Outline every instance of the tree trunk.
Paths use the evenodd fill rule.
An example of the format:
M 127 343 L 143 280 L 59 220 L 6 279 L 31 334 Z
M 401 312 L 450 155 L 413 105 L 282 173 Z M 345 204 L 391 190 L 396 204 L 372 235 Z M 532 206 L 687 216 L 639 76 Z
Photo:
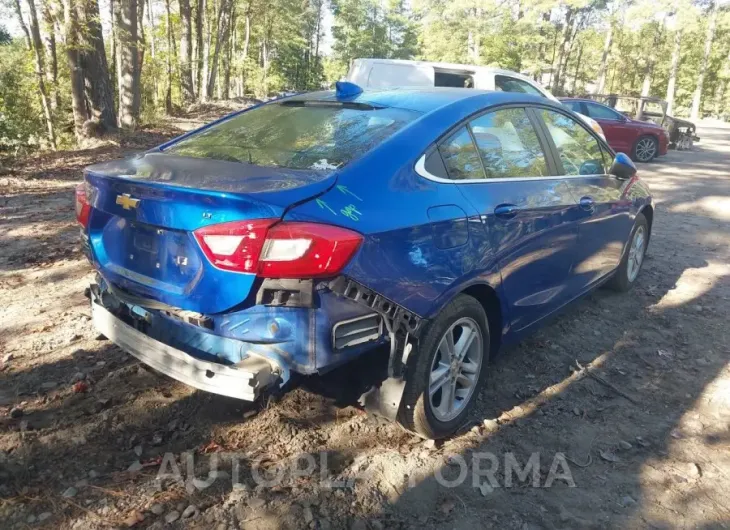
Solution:
M 226 41 L 226 46 L 223 58 L 223 78 L 221 90 L 221 96 L 223 100 L 228 100 L 230 97 L 230 86 L 231 72 L 232 56 L 234 31 L 229 31 L 229 35 Z M 235 3 L 232 4 L 229 28 L 235 28 L 236 16 L 235 7 Z
M 137 0 L 117 0 L 116 21 L 118 38 L 119 62 L 119 125 L 124 128 L 134 128 L 138 125 L 140 96 L 139 95 L 139 58 L 137 25 L 138 21 Z
M 566 13 L 566 18 L 563 30 L 562 42 L 559 48 L 557 67 L 554 64 L 554 75 L 552 81 L 552 91 L 557 92 L 560 87 L 563 61 L 564 59 L 570 43 L 572 32 L 573 9 L 569 7 Z
M 54 111 L 60 106 L 60 94 L 58 88 L 58 70 L 57 51 L 54 20 L 55 18 L 51 11 L 48 0 L 45 0 L 42 7 L 42 15 L 44 23 L 44 42 L 46 50 L 46 80 L 52 93 L 51 102 L 51 106 Z
M 569 76 L 569 62 L 575 41 L 580 28 L 580 20 L 578 17 L 574 17 L 573 30 L 572 30 L 567 49 L 564 55 L 564 63 L 560 69 L 561 76 L 559 84 L 558 93 L 563 94 L 564 92 L 564 87 Z
M 64 17 L 65 21 L 64 26 L 67 62 L 69 67 L 71 86 L 71 94 L 75 136 L 78 142 L 84 138 L 84 124 L 89 118 L 84 91 L 84 78 L 81 63 L 78 40 L 80 31 L 76 9 L 73 4 L 74 0 L 64 0 Z
M 179 5 L 182 30 L 180 38 L 180 51 L 179 55 L 180 67 L 180 82 L 183 102 L 187 104 L 192 103 L 195 99 L 195 90 L 193 85 L 192 64 L 192 18 L 190 0 L 179 0 Z
M 38 79 L 39 93 L 46 124 L 49 143 L 52 149 L 56 150 L 56 139 L 50 103 L 45 83 L 44 55 L 45 51 L 41 37 L 36 8 L 33 0 L 28 0 L 28 4 L 30 16 L 30 31 L 32 39 L 32 46 L 34 53 L 36 74 Z
M 115 14 L 115 2 L 120 0 L 110 0 L 109 5 L 109 11 L 111 26 L 111 54 L 110 77 L 112 88 L 115 94 L 115 99 L 118 106 L 118 95 L 117 91 L 119 82 L 118 77 L 118 60 L 117 39 L 118 41 Z
M 245 95 L 245 64 L 248 57 L 250 38 L 250 16 L 251 8 L 250 5 L 245 16 L 245 28 L 243 48 L 241 56 L 242 66 L 241 66 L 239 82 L 239 96 L 242 97 Z
M 203 92 L 203 29 L 205 26 L 205 0 L 198 0 L 197 7 L 195 10 L 195 55 L 196 59 L 195 74 L 195 89 L 199 95 Z
M 27 25 L 24 19 L 21 8 L 20 0 L 15 0 L 14 5 L 17 16 L 21 27 L 24 33 L 26 44 L 27 50 L 32 50 L 32 46 L 30 33 Z
M 152 7 L 152 0 L 147 0 L 147 17 L 149 28 L 150 56 L 154 63 L 156 55 L 156 43 L 154 29 L 155 31 Z M 158 99 L 158 91 L 157 76 L 153 75 L 151 79 L 153 91 L 153 100 L 155 107 L 157 107 Z
M 710 6 L 710 18 L 706 35 L 704 52 L 697 79 L 696 88 L 694 93 L 691 111 L 691 119 L 695 120 L 700 118 L 702 98 L 702 94 L 705 76 L 708 65 L 715 33 L 718 8 L 718 1 L 714 0 Z
M 578 95 L 577 87 L 582 56 L 584 47 L 579 44 L 578 54 L 575 69 L 572 88 L 574 95 Z
M 166 22 L 167 44 L 168 52 L 166 55 L 167 83 L 165 99 L 165 107 L 167 115 L 172 115 L 173 111 L 172 98 L 172 54 L 174 47 L 172 35 L 172 26 L 171 15 L 170 0 L 166 0 L 165 4 L 167 17 L 166 18 Z
M 141 76 L 147 47 L 144 20 L 145 0 L 136 0 L 137 8 L 137 50 L 138 56 L 137 69 L 137 73 L 134 78 L 135 84 L 134 94 L 136 98 L 136 106 L 138 114 L 139 114 L 141 106 L 141 90 L 142 86 L 141 81 Z
M 217 30 L 213 55 L 209 62 L 209 69 L 210 71 L 208 79 L 207 95 L 211 96 L 214 91 L 217 79 L 219 60 L 222 46 L 227 42 L 230 26 L 233 4 L 233 0 L 221 0 L 219 7 L 217 19 Z
M 679 66 L 681 49 L 682 30 L 678 28 L 675 32 L 673 49 L 666 96 L 667 106 L 667 114 L 671 116 L 673 112 L 677 75 Z
M 644 97 L 649 97 L 651 90 L 651 85 L 656 59 L 656 51 L 660 43 L 664 27 L 664 19 L 663 17 L 661 25 L 654 33 L 653 42 L 651 48 L 648 53 L 647 63 L 642 87 L 641 96 Z
M 103 38 L 98 5 L 97 0 L 77 0 L 78 18 L 81 24 L 80 39 L 81 48 L 80 60 L 85 82 L 86 95 L 92 120 L 96 122 L 93 132 L 87 130 L 84 135 L 89 136 L 118 129 L 114 103 L 114 93 L 111 85 Z
M 604 92 L 606 80 L 608 59 L 610 55 L 613 42 L 614 26 L 614 21 L 611 20 L 606 36 L 599 69 L 598 80 L 593 94 L 600 94 Z
M 211 95 L 208 91 L 209 81 L 210 48 L 212 35 L 212 30 L 210 17 L 208 17 L 206 12 L 206 18 L 204 26 L 205 33 L 203 42 L 202 53 L 201 83 L 199 91 L 199 99 L 202 101 L 207 101 Z M 216 10 L 214 4 L 212 7 L 213 15 L 215 15 Z

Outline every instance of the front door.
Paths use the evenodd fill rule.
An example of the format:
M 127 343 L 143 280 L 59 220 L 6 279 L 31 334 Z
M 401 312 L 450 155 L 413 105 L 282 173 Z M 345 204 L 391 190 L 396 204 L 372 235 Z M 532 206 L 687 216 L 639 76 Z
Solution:
M 637 138 L 637 130 L 633 127 L 625 116 L 618 112 L 606 106 L 595 103 L 588 102 L 584 102 L 587 115 L 595 120 L 601 125 L 609 145 L 616 151 L 631 153 L 635 142 Z
M 571 116 L 555 110 L 540 109 L 536 114 L 542 119 L 558 157 L 559 171 L 564 175 L 571 191 L 580 208 L 580 220 L 579 237 L 571 282 L 575 289 L 582 292 L 614 270 L 620 262 L 624 246 L 632 226 L 630 211 L 631 201 L 627 194 L 629 182 L 607 174 L 610 163 L 608 151 L 602 147 L 596 136 Z
M 455 179 L 463 194 L 479 212 L 501 270 L 502 284 L 509 307 L 509 325 L 515 332 L 523 329 L 558 308 L 570 298 L 567 286 L 578 236 L 578 207 L 565 180 L 556 176 L 555 162 L 546 153 L 546 138 L 538 136 L 531 110 L 521 107 L 507 107 L 483 114 L 455 132 L 440 145 L 439 150 L 450 178 Z

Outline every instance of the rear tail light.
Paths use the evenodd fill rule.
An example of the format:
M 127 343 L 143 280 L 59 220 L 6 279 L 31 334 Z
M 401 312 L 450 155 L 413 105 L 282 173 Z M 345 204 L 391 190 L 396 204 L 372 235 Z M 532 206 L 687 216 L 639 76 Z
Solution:
M 258 220 L 227 223 L 205 227 L 194 232 L 194 236 L 209 261 L 218 268 L 231 271 L 252 273 L 269 278 L 307 278 L 333 276 L 340 272 L 359 247 L 363 239 L 360 234 L 343 228 L 323 224 L 300 222 L 284 222 L 276 224 L 277 219 Z
M 88 200 L 85 183 L 81 183 L 76 186 L 75 193 L 75 205 L 76 219 L 85 229 L 88 225 L 91 208 Z

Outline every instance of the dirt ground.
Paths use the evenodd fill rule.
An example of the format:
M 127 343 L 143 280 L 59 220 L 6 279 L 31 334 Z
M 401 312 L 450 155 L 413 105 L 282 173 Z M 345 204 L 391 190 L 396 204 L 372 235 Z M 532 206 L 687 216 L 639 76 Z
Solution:
M 177 132 L 171 124 L 124 139 L 119 144 L 81 151 L 40 155 L 15 164 L 0 180 L 0 528 L 345 528 L 349 529 L 498 527 L 503 529 L 576 528 L 730 528 L 730 310 L 730 125 L 706 122 L 699 132 L 703 139 L 692 152 L 675 152 L 639 169 L 655 194 L 657 206 L 649 254 L 635 289 L 629 295 L 600 290 L 572 307 L 526 341 L 496 358 L 471 424 L 445 444 L 425 442 L 393 425 L 381 425 L 341 399 L 353 370 L 312 379 L 274 403 L 258 408 L 195 391 L 150 371 L 92 331 L 84 289 L 93 277 L 78 244 L 71 194 L 84 165 L 155 144 Z M 262 462 L 284 463 L 283 479 L 271 487 L 261 484 Z M 524 466 L 536 452 L 536 476 L 511 477 L 508 459 Z M 209 488 L 192 482 L 192 474 L 203 480 L 216 459 L 219 464 Z M 164 455 L 166 472 L 179 468 L 183 478 L 156 478 Z M 452 488 L 442 484 L 458 475 L 462 464 L 468 468 L 467 479 Z M 499 467 L 492 477 L 473 475 L 473 468 L 488 469 L 492 457 Z M 209 115 L 185 121 L 186 129 Z M 558 462 L 562 477 L 549 472 Z M 188 473 L 186 453 L 195 464 Z M 324 474 L 343 483 L 326 483 Z M 303 454 L 314 455 L 313 468 Z

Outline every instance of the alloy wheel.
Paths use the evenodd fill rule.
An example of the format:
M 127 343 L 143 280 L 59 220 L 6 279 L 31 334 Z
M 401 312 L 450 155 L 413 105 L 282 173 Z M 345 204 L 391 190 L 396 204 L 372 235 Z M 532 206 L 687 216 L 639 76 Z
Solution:
M 643 162 L 647 162 L 653 159 L 656 153 L 657 148 L 654 140 L 650 138 L 644 138 L 639 140 L 636 149 L 636 156 L 638 160 Z
M 645 253 L 645 231 L 643 226 L 639 226 L 634 234 L 629 252 L 627 272 L 628 280 L 632 283 L 638 275 Z
M 441 338 L 432 363 L 428 386 L 429 403 L 433 414 L 438 421 L 447 422 L 457 417 L 472 397 L 482 368 L 483 350 L 482 332 L 476 321 L 468 317 L 463 317 L 452 324 Z

